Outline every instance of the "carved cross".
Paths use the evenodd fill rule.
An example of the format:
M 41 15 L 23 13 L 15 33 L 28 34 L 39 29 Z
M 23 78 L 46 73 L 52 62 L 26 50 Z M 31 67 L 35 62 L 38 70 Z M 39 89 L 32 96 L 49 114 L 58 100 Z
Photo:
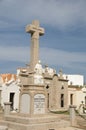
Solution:
M 40 36 L 44 34 L 44 29 L 40 27 L 39 26 L 39 21 L 35 20 L 32 22 L 32 24 L 26 26 L 26 31 L 27 33 L 31 33 L 31 37 L 34 38 L 39 39 L 39 35 Z
M 34 70 L 36 64 L 38 63 L 39 59 L 39 36 L 43 35 L 44 33 L 44 29 L 39 26 L 39 21 L 35 20 L 32 22 L 32 24 L 26 26 L 26 32 L 31 34 L 31 48 L 30 53 L 31 51 L 30 60 L 30 66 L 31 70 Z

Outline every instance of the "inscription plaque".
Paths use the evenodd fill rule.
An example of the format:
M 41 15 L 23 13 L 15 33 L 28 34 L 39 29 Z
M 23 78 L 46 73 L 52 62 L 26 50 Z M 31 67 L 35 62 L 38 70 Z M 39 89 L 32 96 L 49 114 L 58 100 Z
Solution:
M 45 113 L 45 95 L 41 94 L 36 94 L 34 97 L 34 114 L 41 114 Z

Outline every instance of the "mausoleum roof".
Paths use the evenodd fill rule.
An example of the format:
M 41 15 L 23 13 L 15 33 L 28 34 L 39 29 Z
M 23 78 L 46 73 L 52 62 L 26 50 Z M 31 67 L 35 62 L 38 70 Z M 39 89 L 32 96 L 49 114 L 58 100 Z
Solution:
M 14 80 L 15 81 L 17 77 L 16 78 L 16 74 L 4 73 L 6 74 L 0 74 L 0 76 L 2 80 L 3 83 L 9 82 L 10 80 Z

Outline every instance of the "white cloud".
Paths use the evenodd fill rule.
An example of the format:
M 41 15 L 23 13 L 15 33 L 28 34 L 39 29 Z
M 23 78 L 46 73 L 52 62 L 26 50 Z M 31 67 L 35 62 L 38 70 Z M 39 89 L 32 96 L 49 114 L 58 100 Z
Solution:
M 86 63 L 86 59 L 85 56 L 86 58 L 86 53 L 80 52 L 71 52 L 73 53 L 65 51 L 56 49 L 47 48 L 43 48 L 39 50 L 41 51 L 40 52 L 42 61 L 50 65 L 62 66 L 62 65 L 66 67 L 72 67 L 76 65 L 74 64 L 81 63 Z M 81 67 L 82 69 L 82 66 Z
M 28 23 L 32 21 L 32 19 L 36 19 L 36 18 L 40 20 L 42 22 L 40 23 L 46 24 L 57 27 L 57 28 L 62 29 L 69 29 L 69 28 L 74 26 L 74 27 L 79 24 L 79 26 L 83 26 L 86 25 L 86 0 L 67 0 L 35 0 L 37 1 L 31 0 L 4 0 L 0 1 L 0 16 L 2 21 L 0 21 L 0 27 L 1 27 L 3 21 L 3 26 L 8 26 L 9 23 L 10 25 L 14 23 L 14 24 L 16 23 L 26 25 L 24 24 Z M 7 21 L 4 24 L 4 20 L 5 18 L 9 20 Z M 12 23 L 8 22 L 11 21 Z
M 29 47 L 27 49 L 26 44 L 24 47 L 20 47 L 18 46 L 22 43 L 25 43 L 26 37 L 23 37 L 23 34 L 21 30 L 20 31 L 21 26 L 23 30 L 24 28 L 24 26 L 29 23 L 31 23 L 32 20 L 36 19 L 40 20 L 40 23 L 47 26 L 48 25 L 52 30 L 52 27 L 55 27 L 55 29 L 66 30 L 75 29 L 80 27 L 81 28 L 86 28 L 86 0 L 35 0 L 37 1 L 31 0 L 0 0 L 0 44 L 0 60 L 4 60 L 5 61 L 9 60 L 12 61 L 25 62 L 25 63 L 29 61 L 30 58 Z M 41 48 L 40 51 L 40 56 L 42 60 L 43 63 L 46 63 L 50 65 L 54 65 L 59 66 L 63 65 L 66 67 L 76 67 L 76 64 L 80 62 L 81 64 L 86 63 L 86 53 L 73 52 L 73 53 L 65 51 L 55 49 L 47 48 Z M 8 46 L 9 44 L 16 45 L 19 41 L 19 45 L 16 47 L 12 46 Z M 54 38 L 54 34 L 51 35 L 53 35 L 52 38 Z M 17 32 L 18 30 L 22 33 L 18 32 Z M 3 46 L 1 46 L 1 45 L 5 45 L 5 47 Z M 66 42 L 66 41 L 67 40 L 63 41 Z M 8 32 L 5 31 L 7 30 Z M 3 34 L 2 32 L 3 30 Z
M 0 46 L 0 60 L 7 61 L 14 61 L 21 62 L 25 62 L 25 63 L 29 61 L 29 54 L 30 56 L 29 51 L 29 47 L 13 47 L 15 46 L 4 47 Z
M 73 53 L 69 52 L 68 52 L 56 49 L 48 48 L 40 48 L 40 59 L 42 62 L 43 63 L 48 64 L 52 66 L 52 65 L 59 66 L 57 65 L 61 66 L 64 65 L 62 66 L 68 67 L 75 66 L 76 63 L 77 65 L 77 62 L 86 63 L 86 53 L 72 52 Z M 29 47 L 10 47 L 10 46 L 5 48 L 1 46 L 0 47 L 0 60 L 7 61 L 12 61 L 23 62 L 28 63 L 30 60 L 30 52 Z M 82 66 L 81 67 L 82 69 Z

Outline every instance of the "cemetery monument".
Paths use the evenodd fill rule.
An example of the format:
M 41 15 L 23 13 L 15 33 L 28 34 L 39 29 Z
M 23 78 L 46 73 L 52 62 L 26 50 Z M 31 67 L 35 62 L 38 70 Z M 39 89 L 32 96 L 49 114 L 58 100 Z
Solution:
M 30 64 L 25 67 L 26 68 L 21 68 L 19 74 L 20 84 L 21 90 L 20 88 L 19 107 L 19 113 L 15 114 L 6 114 L 4 118 L 5 118 L 5 122 L 2 122 L 2 124 L 4 124 L 8 126 L 10 128 L 18 130 L 52 130 L 50 129 L 54 130 L 61 127 L 65 127 L 70 126 L 70 125 L 69 121 L 67 121 L 60 119 L 59 118 L 57 115 L 53 114 L 51 114 L 51 111 L 56 111 L 60 110 L 61 111 L 68 110 L 68 80 L 63 78 L 62 70 L 59 71 L 59 74 L 56 74 L 56 71 L 53 69 L 47 66 L 44 67 L 46 68 L 43 68 L 39 60 L 39 36 L 41 36 L 45 33 L 44 29 L 39 26 L 39 22 L 40 21 L 36 20 L 32 22 L 32 24 L 26 26 L 26 32 L 31 34 L 31 43 Z

